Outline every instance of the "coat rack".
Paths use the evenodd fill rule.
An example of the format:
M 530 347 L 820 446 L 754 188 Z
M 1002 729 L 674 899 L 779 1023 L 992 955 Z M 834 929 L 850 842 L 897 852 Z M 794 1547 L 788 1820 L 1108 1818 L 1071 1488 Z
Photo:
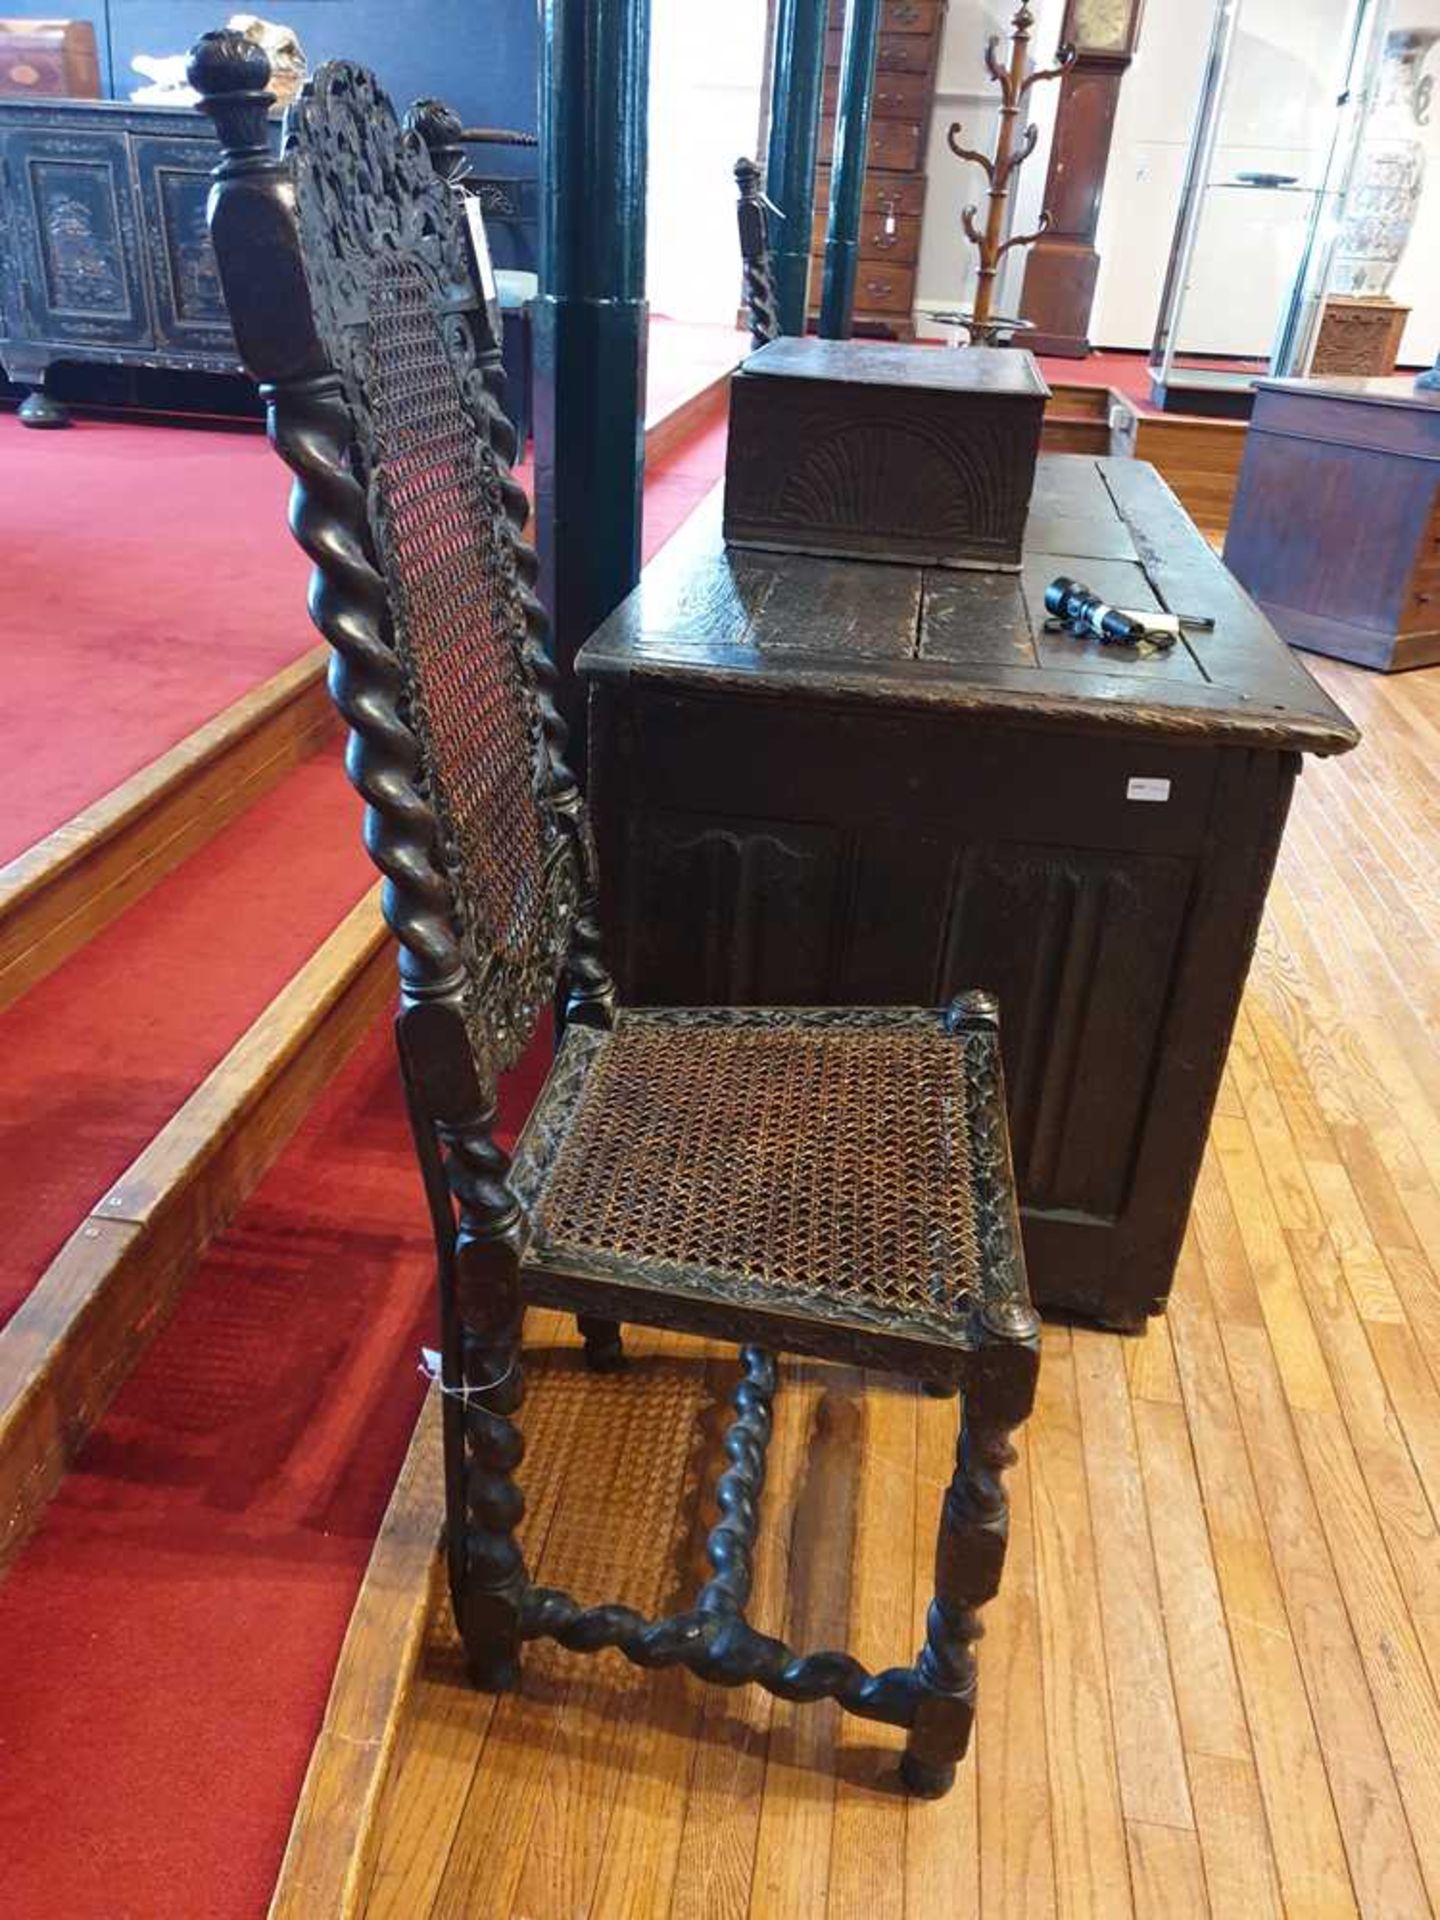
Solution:
M 993 157 L 959 144 L 962 123 L 951 124 L 946 141 L 957 158 L 980 166 L 987 176 L 989 203 L 985 227 L 980 230 L 976 206 L 966 206 L 961 217 L 964 231 L 979 253 L 978 284 L 973 308 L 959 317 L 969 333 L 972 344 L 1002 345 L 1025 322 L 993 314 L 994 285 L 1002 258 L 1015 247 L 1031 245 L 1049 229 L 1050 215 L 1042 211 L 1035 231 L 1003 238 L 1007 203 L 1014 174 L 1035 149 L 1039 130 L 1032 121 L 1017 139 L 1017 124 L 1021 110 L 1035 84 L 1061 77 L 1075 61 L 1075 47 L 1065 44 L 1059 48 L 1053 67 L 1028 70 L 1028 49 L 1035 18 L 1029 4 L 1021 4 L 1011 21 L 1009 66 L 1000 64 L 1001 36 L 991 36 L 985 48 L 985 66 L 1001 90 L 998 133 Z

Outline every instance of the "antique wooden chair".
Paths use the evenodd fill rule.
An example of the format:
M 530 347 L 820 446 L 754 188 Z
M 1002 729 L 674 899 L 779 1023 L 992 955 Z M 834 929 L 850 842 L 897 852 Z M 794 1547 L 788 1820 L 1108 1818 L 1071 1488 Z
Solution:
M 734 175 L 739 194 L 737 220 L 744 275 L 744 297 L 753 346 L 757 348 L 779 337 L 780 330 L 773 284 L 769 234 L 769 215 L 774 209 L 764 193 L 760 166 L 753 160 L 743 156 L 735 162 Z
M 1008 1433 L 1030 1410 L 1038 1350 L 1018 1235 L 993 1002 L 978 994 L 932 1010 L 620 1010 L 600 956 L 585 808 L 564 763 L 523 494 L 508 471 L 514 439 L 496 404 L 492 325 L 475 283 L 463 204 L 365 71 L 342 62 L 324 67 L 290 110 L 282 159 L 266 151 L 267 65 L 254 44 L 227 30 L 199 41 L 189 71 L 223 145 L 208 211 L 240 350 L 262 385 L 272 442 L 295 473 L 291 526 L 316 565 L 309 606 L 334 651 L 331 690 L 350 728 L 349 765 L 400 953 L 399 1051 L 439 1259 L 450 1586 L 473 1678 L 491 1690 L 516 1685 L 523 1641 L 548 1635 L 577 1650 L 615 1647 L 640 1666 L 676 1663 L 727 1686 L 753 1680 L 788 1700 L 836 1699 L 849 1711 L 909 1729 L 904 1778 L 921 1795 L 948 1788 L 973 1721 L 977 1608 L 997 1591 L 1005 1540 Z M 744 1342 L 706 1581 L 690 1609 L 660 1621 L 531 1584 L 518 1543 L 522 1311 L 525 1299 L 577 1312 L 592 1365 L 619 1364 L 622 1320 Z M 964 1394 L 956 1474 L 944 1501 L 926 1643 L 915 1663 L 872 1674 L 844 1653 L 797 1654 L 744 1619 L 775 1377 L 771 1348 L 900 1371 Z M 492 1138 L 496 1078 L 525 1051 L 558 991 L 565 1025 L 553 1068 L 512 1160 Z

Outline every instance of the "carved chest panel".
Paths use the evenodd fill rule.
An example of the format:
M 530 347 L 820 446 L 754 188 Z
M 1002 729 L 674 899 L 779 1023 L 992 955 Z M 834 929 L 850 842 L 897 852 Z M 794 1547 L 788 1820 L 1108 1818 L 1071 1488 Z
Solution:
M 966 986 L 997 991 L 1032 1287 L 1039 1302 L 1131 1326 L 1164 1303 L 1300 753 L 1344 751 L 1356 734 L 1242 594 L 1152 471 L 1136 461 L 1042 457 L 1019 572 L 957 572 L 724 548 L 717 500 L 657 556 L 634 593 L 578 656 L 590 686 L 591 788 L 601 859 L 603 923 L 624 999 L 631 1004 L 938 1004 Z M 1043 631 L 1043 586 L 1067 572 L 1116 602 L 1214 614 L 1216 631 L 1146 659 Z

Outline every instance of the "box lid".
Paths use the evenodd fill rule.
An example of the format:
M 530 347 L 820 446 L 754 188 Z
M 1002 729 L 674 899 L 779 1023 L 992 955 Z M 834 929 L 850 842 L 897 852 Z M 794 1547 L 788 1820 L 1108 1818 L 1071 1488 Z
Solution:
M 1022 349 L 983 347 L 950 348 L 924 345 L 830 340 L 785 335 L 749 355 L 738 368 L 738 377 L 773 376 L 941 392 L 967 392 L 1045 399 L 1051 393 L 1032 354 Z

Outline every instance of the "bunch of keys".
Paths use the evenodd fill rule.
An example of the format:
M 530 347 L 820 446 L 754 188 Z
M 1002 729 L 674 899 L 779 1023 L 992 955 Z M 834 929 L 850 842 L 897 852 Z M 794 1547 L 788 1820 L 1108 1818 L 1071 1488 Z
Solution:
M 1183 631 L 1214 631 L 1214 618 L 1149 610 L 1118 609 L 1108 604 L 1091 588 L 1064 575 L 1054 580 L 1045 591 L 1046 620 L 1044 626 L 1047 632 L 1067 631 L 1078 638 L 1091 637 L 1103 644 L 1133 649 L 1140 657 L 1173 648 Z

